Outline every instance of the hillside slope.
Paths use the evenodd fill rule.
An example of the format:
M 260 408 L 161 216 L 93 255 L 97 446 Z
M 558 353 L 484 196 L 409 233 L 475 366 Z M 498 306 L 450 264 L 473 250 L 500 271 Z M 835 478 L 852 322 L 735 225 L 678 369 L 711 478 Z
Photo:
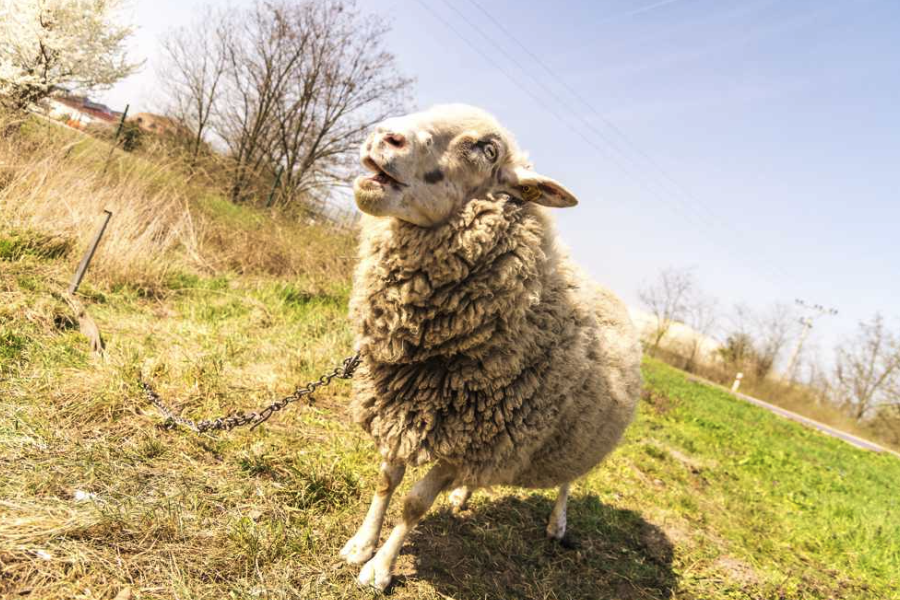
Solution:
M 180 192 L 180 202 L 203 218 L 218 243 L 199 263 L 178 242 L 158 251 L 165 268 L 131 286 L 129 275 L 138 263 L 115 263 L 104 245 L 82 296 L 109 343 L 105 361 L 92 355 L 65 305 L 52 294 L 66 285 L 84 243 L 72 234 L 51 235 L 41 224 L 7 212 L 20 171 L 10 171 L 0 207 L 0 598 L 67 598 L 370 598 L 353 583 L 357 571 L 340 563 L 336 553 L 363 516 L 378 467 L 373 445 L 345 417 L 348 384 L 339 381 L 318 395 L 314 408 L 292 407 L 259 428 L 212 436 L 159 428 L 160 418 L 143 399 L 136 381 L 141 371 L 188 415 L 201 418 L 224 411 L 255 408 L 328 370 L 350 352 L 352 342 L 346 318 L 347 261 L 314 266 L 351 250 L 339 232 L 298 227 L 199 193 Z M 637 419 L 618 452 L 574 487 L 568 523 L 577 550 L 550 544 L 542 536 L 552 494 L 500 488 L 476 493 L 469 511 L 452 517 L 444 499 L 423 522 L 403 552 L 392 596 L 399 599 L 568 598 L 673 598 L 900 599 L 900 506 L 896 493 L 900 464 L 894 457 L 862 452 L 696 383 L 657 361 L 644 364 L 646 390 Z M 215 265 L 207 264 L 230 245 L 246 249 Z M 266 235 L 291 241 L 265 246 Z M 301 254 L 265 259 L 274 250 Z M 51 194 L 52 173 L 39 180 Z M 278 270 L 283 262 L 307 267 Z

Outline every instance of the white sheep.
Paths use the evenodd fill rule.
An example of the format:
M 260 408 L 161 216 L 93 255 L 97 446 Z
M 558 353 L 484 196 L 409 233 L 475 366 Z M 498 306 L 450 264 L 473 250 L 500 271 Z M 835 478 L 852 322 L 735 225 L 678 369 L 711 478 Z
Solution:
M 375 440 L 383 457 L 381 480 L 362 526 L 340 552 L 350 564 L 364 564 L 358 581 L 382 590 L 390 584 L 392 567 L 407 533 L 418 523 L 441 491 L 456 487 L 450 498 L 456 509 L 462 508 L 474 488 L 500 484 L 533 488 L 560 487 L 546 533 L 559 540 L 565 534 L 567 497 L 570 483 L 590 470 L 614 448 L 632 418 L 639 393 L 641 349 L 624 303 L 580 274 L 558 248 L 551 220 L 543 207 L 573 207 L 578 200 L 559 183 L 533 171 L 511 135 L 483 110 L 461 105 L 448 105 L 382 122 L 361 148 L 362 164 L 374 174 L 354 181 L 355 199 L 364 215 L 359 263 L 350 308 L 363 361 L 354 383 L 353 416 Z M 436 463 L 404 500 L 402 520 L 375 554 L 386 508 L 408 465 Z

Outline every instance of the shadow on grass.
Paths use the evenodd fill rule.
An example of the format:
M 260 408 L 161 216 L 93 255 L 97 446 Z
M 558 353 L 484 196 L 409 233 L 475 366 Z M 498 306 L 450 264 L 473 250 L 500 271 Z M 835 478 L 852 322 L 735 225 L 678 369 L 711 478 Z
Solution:
M 634 512 L 604 505 L 593 495 L 569 498 L 567 543 L 549 542 L 544 531 L 552 505 L 548 498 L 535 494 L 524 499 L 512 497 L 481 501 L 460 516 L 453 517 L 447 509 L 435 511 L 421 523 L 405 547 L 398 565 L 396 585 L 402 589 L 408 577 L 430 582 L 438 592 L 458 600 L 511 599 L 516 598 L 605 599 L 670 598 L 677 581 L 672 569 L 673 546 L 663 531 Z

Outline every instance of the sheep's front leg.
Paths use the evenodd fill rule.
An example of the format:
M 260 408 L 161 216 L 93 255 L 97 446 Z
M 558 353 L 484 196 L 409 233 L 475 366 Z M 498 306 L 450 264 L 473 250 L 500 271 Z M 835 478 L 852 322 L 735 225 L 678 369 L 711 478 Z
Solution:
M 550 516 L 546 531 L 548 536 L 552 539 L 558 540 L 562 540 L 564 536 L 567 522 L 566 517 L 567 502 L 570 484 L 567 483 L 560 486 L 558 496 L 555 504 Z
M 345 559 L 349 564 L 359 565 L 369 560 L 375 552 L 381 531 L 384 517 L 393 493 L 402 480 L 405 472 L 405 466 L 401 464 L 391 464 L 387 462 L 381 464 L 380 475 L 381 479 L 373 497 L 372 502 L 364 520 L 357 533 L 348 541 L 340 552 L 341 557 Z
M 452 511 L 455 515 L 466 509 L 467 505 L 472 493 L 472 489 L 468 486 L 460 486 L 451 492 L 450 497 L 450 503 L 452 507 Z
M 392 576 L 392 569 L 406 536 L 416 525 L 429 509 L 440 492 L 449 486 L 455 476 L 453 468 L 439 463 L 431 469 L 425 477 L 414 485 L 404 501 L 402 521 L 394 528 L 388 539 L 373 558 L 365 564 L 360 573 L 358 580 L 361 585 L 371 586 L 383 592 L 390 583 Z

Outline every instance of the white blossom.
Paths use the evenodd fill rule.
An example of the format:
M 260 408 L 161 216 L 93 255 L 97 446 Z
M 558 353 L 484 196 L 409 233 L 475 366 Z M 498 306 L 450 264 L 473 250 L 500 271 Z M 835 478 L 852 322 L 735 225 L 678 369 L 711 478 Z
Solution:
M 124 0 L 0 0 L 0 95 L 15 106 L 23 108 L 49 95 L 58 87 L 66 87 L 79 91 L 107 89 L 119 80 L 133 73 L 139 65 L 128 61 L 125 50 L 125 41 L 134 32 L 134 27 L 121 21 Z

